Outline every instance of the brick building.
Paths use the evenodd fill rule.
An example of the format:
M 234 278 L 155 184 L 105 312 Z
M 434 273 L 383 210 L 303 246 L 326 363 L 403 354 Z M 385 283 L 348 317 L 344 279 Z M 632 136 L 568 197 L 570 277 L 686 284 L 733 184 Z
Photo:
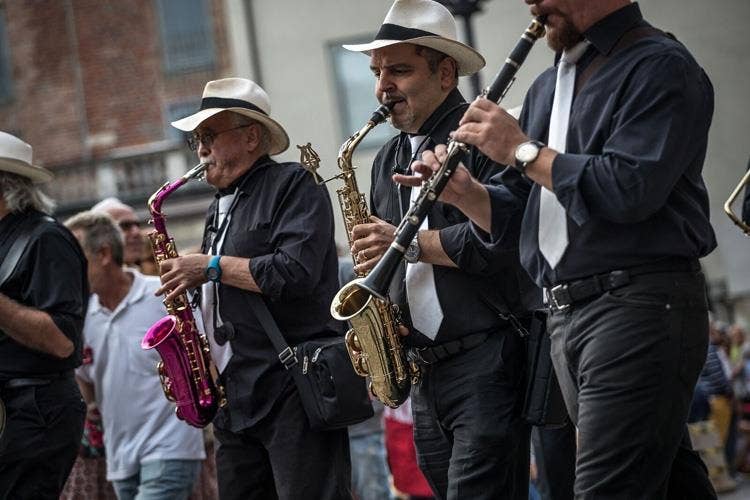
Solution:
M 195 110 L 205 81 L 227 75 L 229 64 L 222 0 L 4 0 L 0 4 L 0 129 L 15 134 L 34 146 L 35 161 L 56 173 L 56 180 L 45 189 L 57 200 L 61 218 L 86 208 L 106 196 L 116 196 L 137 208 L 140 216 L 146 217 L 145 200 L 163 183 L 184 173 L 196 160 L 169 122 Z M 175 194 L 167 211 L 175 217 L 175 230 L 183 233 L 189 245 L 195 243 L 200 232 L 184 225 L 191 219 L 200 223 L 211 190 L 197 184 Z

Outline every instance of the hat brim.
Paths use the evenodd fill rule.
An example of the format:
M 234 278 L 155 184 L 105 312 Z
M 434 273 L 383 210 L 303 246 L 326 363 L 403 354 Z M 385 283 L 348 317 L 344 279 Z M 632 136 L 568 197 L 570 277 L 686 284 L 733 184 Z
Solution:
M 262 113 L 245 108 L 235 107 L 229 108 L 210 108 L 199 111 L 194 114 L 171 123 L 171 125 L 180 130 L 187 132 L 191 132 L 197 128 L 202 122 L 223 111 L 230 111 L 253 119 L 261 123 L 268 129 L 271 140 L 269 155 L 275 155 L 284 152 L 289 146 L 289 139 L 287 133 L 279 123 Z
M 16 159 L 0 157 L 0 170 L 16 174 L 28 178 L 35 183 L 44 183 L 53 179 L 53 175 L 49 170 Z
M 367 53 L 369 55 L 370 51 L 388 46 L 399 44 L 413 44 L 428 47 L 443 53 L 455 59 L 458 64 L 458 72 L 459 76 L 467 76 L 476 73 L 484 67 L 486 62 L 483 56 L 478 52 L 465 44 L 439 36 L 425 36 L 403 40 L 393 40 L 385 39 L 375 40 L 369 43 L 363 44 L 346 44 L 342 47 L 351 51 Z

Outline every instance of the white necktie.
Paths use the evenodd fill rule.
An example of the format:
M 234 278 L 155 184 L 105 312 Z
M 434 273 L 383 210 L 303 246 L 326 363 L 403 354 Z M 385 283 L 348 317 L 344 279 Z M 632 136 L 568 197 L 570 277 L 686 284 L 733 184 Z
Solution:
M 566 141 L 568 129 L 570 112 L 574 92 L 576 72 L 576 63 L 583 54 L 588 46 L 588 41 L 582 41 L 572 48 L 565 50 L 559 62 L 553 104 L 550 121 L 548 146 L 560 153 L 566 152 Z M 542 186 L 540 196 L 538 240 L 540 250 L 552 269 L 555 268 L 564 254 L 568 244 L 567 219 L 564 207 L 558 201 L 555 194 Z
M 418 262 L 416 263 L 407 263 L 406 272 L 406 287 L 408 303 L 413 326 L 433 341 L 436 337 L 444 316 L 436 291 L 432 264 Z M 415 154 L 426 136 L 410 136 L 412 158 Z M 415 187 L 411 191 L 410 199 L 412 203 L 418 196 L 420 189 Z M 428 217 L 421 223 L 420 230 L 429 228 Z
M 222 373 L 231 359 L 233 352 L 230 342 L 220 345 L 216 342 L 214 334 L 214 305 L 216 312 L 216 325 L 221 326 L 223 322 L 220 315 L 218 305 L 218 287 L 216 283 L 210 281 L 202 285 L 202 295 L 201 308 L 204 326 L 209 344 L 211 355 L 219 373 Z M 236 194 L 222 196 L 218 201 L 218 219 L 215 223 L 216 227 L 225 229 L 214 237 L 219 239 L 215 246 L 216 250 L 215 252 L 209 247 L 210 254 L 220 254 L 229 221 L 225 225 L 223 223 L 228 214 L 229 209 Z M 211 247 L 215 247 L 212 243 Z

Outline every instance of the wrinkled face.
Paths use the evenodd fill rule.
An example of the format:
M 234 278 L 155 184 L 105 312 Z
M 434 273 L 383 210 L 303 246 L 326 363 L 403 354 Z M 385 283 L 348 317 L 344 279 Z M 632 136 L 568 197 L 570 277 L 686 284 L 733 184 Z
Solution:
M 106 211 L 115 221 L 123 232 L 124 240 L 124 245 L 123 260 L 126 265 L 135 265 L 139 263 L 141 259 L 141 252 L 144 242 L 144 237 L 141 231 L 140 223 L 134 211 L 128 207 L 114 207 Z
M 454 67 L 451 60 L 446 58 L 439 64 L 436 72 L 432 72 L 425 57 L 417 53 L 415 44 L 396 44 L 371 51 L 370 67 L 376 79 L 375 93 L 379 103 L 395 102 L 391 115 L 391 123 L 395 128 L 408 133 L 416 133 L 424 122 L 442 102 L 453 86 L 453 75 Z
M 545 26 L 547 34 L 547 42 L 550 47 L 557 52 L 574 46 L 583 38 L 581 25 L 586 17 L 588 0 L 524 0 L 529 5 L 533 16 L 546 16 Z
M 260 140 L 260 125 L 255 124 L 239 129 L 228 112 L 221 112 L 204 121 L 193 131 L 199 135 L 209 133 L 214 137 L 209 146 L 200 141 L 197 152 L 201 162 L 210 163 L 206 172 L 206 179 L 208 183 L 218 188 L 223 188 L 228 186 L 250 168 L 255 158 Z

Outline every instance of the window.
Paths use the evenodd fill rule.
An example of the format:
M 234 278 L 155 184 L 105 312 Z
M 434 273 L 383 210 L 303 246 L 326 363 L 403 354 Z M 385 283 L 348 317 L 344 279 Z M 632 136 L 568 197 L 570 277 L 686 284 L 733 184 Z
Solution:
M 10 100 L 12 96 L 12 80 L 9 45 L 7 40 L 5 10 L 0 6 L 0 104 Z
M 212 32 L 212 22 L 208 4 L 209 0 L 157 0 L 156 4 L 159 17 L 162 43 L 164 68 L 167 73 L 181 73 L 212 68 L 214 63 L 214 48 Z
M 183 101 L 168 104 L 166 112 L 167 124 L 166 123 L 167 129 L 166 138 L 177 142 L 181 142 L 185 147 L 186 151 L 188 149 L 185 141 L 186 137 L 186 133 L 179 130 L 171 125 L 171 122 L 184 118 L 198 111 L 201 103 L 200 99 L 195 100 Z
M 369 67 L 369 57 L 365 54 L 350 51 L 343 48 L 342 44 L 355 44 L 371 40 L 362 39 L 339 41 L 330 44 L 330 51 L 336 85 L 340 117 L 342 142 L 352 134 L 363 127 L 379 104 L 374 94 L 375 79 Z M 388 124 L 382 124 L 372 130 L 362 142 L 359 148 L 380 147 L 390 137 L 398 133 Z

